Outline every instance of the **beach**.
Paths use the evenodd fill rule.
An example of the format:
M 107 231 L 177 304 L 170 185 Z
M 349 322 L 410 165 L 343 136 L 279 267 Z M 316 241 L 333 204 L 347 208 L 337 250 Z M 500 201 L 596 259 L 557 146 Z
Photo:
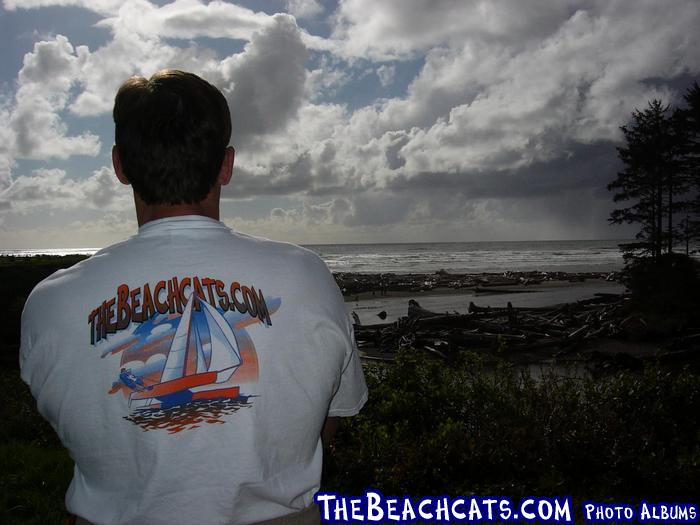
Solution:
M 592 298 L 599 294 L 622 294 L 626 289 L 621 283 L 601 277 L 597 277 L 578 281 L 570 281 L 566 279 L 545 281 L 533 284 L 519 284 L 515 285 L 467 288 L 457 288 L 439 287 L 423 290 L 385 291 L 366 291 L 345 295 L 345 300 L 349 313 L 355 312 L 363 324 L 370 324 L 392 322 L 407 315 L 407 306 L 410 299 L 417 300 L 422 308 L 439 313 L 468 313 L 470 301 L 478 306 L 491 307 L 506 307 L 509 302 L 515 307 L 542 307 L 574 302 Z M 386 316 L 383 320 L 377 315 L 385 311 Z
M 413 342 L 417 350 L 442 347 L 441 354 L 457 355 L 466 350 L 479 352 L 492 358 L 498 355 L 513 362 L 543 363 L 557 356 L 558 362 L 566 354 L 593 357 L 621 355 L 650 359 L 672 347 L 687 348 L 687 343 L 675 340 L 683 335 L 674 331 L 675 320 L 653 320 L 629 311 L 629 297 L 614 264 L 593 271 L 563 271 L 575 263 L 576 249 L 569 258 L 561 256 L 555 263 L 548 261 L 549 270 L 454 272 L 442 269 L 432 272 L 409 272 L 402 255 L 397 255 L 397 246 L 388 247 L 391 257 L 384 253 L 384 266 L 394 271 L 375 273 L 367 271 L 333 272 L 354 325 L 361 356 L 392 359 L 398 347 L 381 334 L 401 330 L 401 323 L 410 322 L 417 311 L 448 318 L 445 327 L 433 326 L 418 329 L 419 337 Z M 24 301 L 33 287 L 43 278 L 61 268 L 66 268 L 85 258 L 86 254 L 63 255 L 0 256 L 0 288 L 11 306 L 0 328 L 4 337 L 0 350 L 0 362 L 14 369 L 18 362 L 20 317 Z M 447 253 L 442 245 L 439 257 L 428 249 L 431 245 L 401 246 L 401 251 L 422 252 L 434 266 L 443 261 Z M 358 267 L 371 256 L 372 245 L 357 245 L 352 258 L 346 254 L 346 263 Z M 511 307 L 520 318 L 528 319 L 525 326 L 514 323 L 502 313 Z M 489 309 L 491 320 L 485 322 L 479 309 Z M 505 354 L 499 352 L 506 339 L 512 351 Z M 476 267 L 481 270 L 496 265 L 496 260 Z M 541 263 L 549 256 L 546 251 L 538 256 Z M 569 312 L 563 317 L 556 315 L 561 310 Z M 330 259 L 329 266 L 332 271 L 336 265 Z M 453 245 L 451 249 L 462 249 L 463 245 Z M 513 258 L 511 246 L 504 244 Z
M 479 306 L 506 306 L 510 301 L 514 307 L 547 306 L 592 298 L 597 293 L 622 293 L 625 289 L 617 280 L 617 273 L 624 265 L 618 246 L 622 240 L 569 240 L 565 241 L 514 241 L 390 244 L 315 245 L 307 246 L 322 257 L 334 274 L 344 296 L 349 313 L 355 312 L 363 324 L 394 321 L 407 314 L 407 304 L 410 299 L 418 301 L 422 307 L 432 311 L 467 313 L 470 301 Z M 382 312 L 386 313 L 384 320 L 376 316 Z
M 622 265 L 616 250 L 616 241 L 543 241 L 528 243 L 519 242 L 481 243 L 429 243 L 374 245 L 321 245 L 309 247 L 315 250 L 332 271 L 345 300 L 349 315 L 356 315 L 362 325 L 394 322 L 407 315 L 408 300 L 415 300 L 425 309 L 439 313 L 467 313 L 471 302 L 479 306 L 505 307 L 509 302 L 515 307 L 547 306 L 593 298 L 598 293 L 621 293 L 625 289 L 617 280 L 617 271 Z M 39 281 L 59 269 L 68 267 L 89 256 L 92 249 L 77 253 L 67 250 L 41 250 L 9 251 L 0 257 L 0 290 L 11 306 L 2 325 L 2 361 L 16 367 L 19 340 L 19 322 L 24 300 Z

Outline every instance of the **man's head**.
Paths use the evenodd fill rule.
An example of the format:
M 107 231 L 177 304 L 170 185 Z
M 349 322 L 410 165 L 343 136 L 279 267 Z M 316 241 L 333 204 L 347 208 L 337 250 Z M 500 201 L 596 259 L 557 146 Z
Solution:
M 225 98 L 219 90 L 194 74 L 175 70 L 163 70 L 146 79 L 142 77 L 131 77 L 120 88 L 115 99 L 114 111 L 116 154 L 115 166 L 128 181 L 143 202 L 148 205 L 172 205 L 197 203 L 205 198 L 217 182 L 231 133 L 230 113 Z

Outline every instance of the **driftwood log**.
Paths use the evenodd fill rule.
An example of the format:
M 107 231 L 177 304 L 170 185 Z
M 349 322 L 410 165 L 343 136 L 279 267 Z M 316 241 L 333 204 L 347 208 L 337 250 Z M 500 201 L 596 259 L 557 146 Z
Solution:
M 638 340 L 644 337 L 647 322 L 638 315 L 630 315 L 625 307 L 630 298 L 625 295 L 599 293 L 593 298 L 571 303 L 545 307 L 517 308 L 508 303 L 506 307 L 482 307 L 470 302 L 467 314 L 433 312 L 422 307 L 414 299 L 409 300 L 407 315 L 392 323 L 364 325 L 355 317 L 355 337 L 364 357 L 389 361 L 395 351 L 403 347 L 411 347 L 447 359 L 463 350 L 492 353 L 497 351 L 505 356 L 547 350 L 550 357 L 566 355 L 587 341 L 602 337 Z M 686 359 L 693 353 L 693 360 L 700 360 L 700 333 L 680 335 L 668 343 L 656 357 L 669 362 Z M 635 362 L 639 365 L 638 358 L 621 356 L 612 359 L 615 365 Z M 589 352 L 594 358 L 597 352 Z
M 580 272 L 576 273 L 531 271 L 517 272 L 461 274 L 449 273 L 443 269 L 432 274 L 399 274 L 391 273 L 371 274 L 349 273 L 340 272 L 333 275 L 339 287 L 345 296 L 351 297 L 355 295 L 366 293 L 379 296 L 391 292 L 424 291 L 440 288 L 463 289 L 472 289 L 482 293 L 490 293 L 494 287 L 500 288 L 500 293 L 504 292 L 503 287 L 522 285 L 526 286 L 551 281 L 581 282 L 590 279 L 605 279 L 611 281 L 619 279 L 619 272 Z M 523 292 L 528 290 L 517 289 L 509 291 L 516 292 Z

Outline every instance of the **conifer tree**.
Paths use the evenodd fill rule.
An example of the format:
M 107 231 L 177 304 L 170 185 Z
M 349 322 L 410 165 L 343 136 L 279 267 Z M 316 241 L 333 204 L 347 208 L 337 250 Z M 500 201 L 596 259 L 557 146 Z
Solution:
M 685 216 L 683 220 L 683 237 L 686 247 L 687 254 L 690 241 L 700 240 L 700 86 L 697 81 L 687 90 L 684 98 L 688 106 L 678 111 L 678 120 L 683 129 L 685 140 L 683 146 L 682 157 L 683 169 L 688 187 L 687 199 L 683 211 Z
M 641 228 L 636 236 L 637 242 L 621 245 L 626 258 L 637 256 L 650 256 L 657 261 L 664 252 L 673 252 L 674 241 L 679 237 L 677 212 L 686 206 L 685 201 L 678 201 L 677 197 L 687 193 L 688 183 L 682 168 L 685 139 L 685 125 L 678 124 L 683 120 L 677 115 L 669 115 L 669 106 L 656 99 L 649 102 L 645 111 L 635 110 L 629 125 L 621 127 L 625 141 L 625 145 L 616 148 L 625 168 L 617 174 L 617 179 L 608 185 L 608 189 L 615 192 L 614 202 L 631 201 L 629 206 L 612 211 L 609 221 L 614 224 L 629 223 L 639 224 Z

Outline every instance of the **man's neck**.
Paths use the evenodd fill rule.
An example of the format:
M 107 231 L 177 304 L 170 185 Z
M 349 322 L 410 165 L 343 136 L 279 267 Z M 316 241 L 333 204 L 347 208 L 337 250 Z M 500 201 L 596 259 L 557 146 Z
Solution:
M 150 205 L 146 204 L 137 197 L 135 199 L 137 220 L 139 227 L 148 222 L 164 218 L 188 215 L 199 215 L 218 220 L 220 216 L 218 203 L 218 199 L 215 200 L 208 197 L 199 202 L 190 204 L 164 205 Z

